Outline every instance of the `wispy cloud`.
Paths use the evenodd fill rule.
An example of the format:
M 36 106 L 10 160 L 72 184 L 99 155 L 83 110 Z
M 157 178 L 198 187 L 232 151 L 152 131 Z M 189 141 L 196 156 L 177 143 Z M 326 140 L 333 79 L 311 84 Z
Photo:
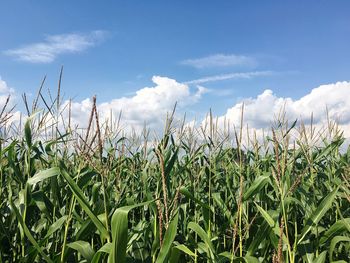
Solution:
M 226 67 L 230 66 L 247 67 L 253 67 L 257 65 L 257 62 L 255 58 L 247 56 L 242 55 L 228 54 L 229 55 L 221 54 L 217 54 L 213 55 L 201 58 L 193 59 L 188 59 L 181 62 L 181 64 L 190 66 L 201 69 L 203 68 Z
M 184 84 L 200 84 L 210 82 L 225 80 L 232 79 L 250 79 L 255 77 L 268 76 L 275 74 L 275 72 L 271 71 L 255 71 L 253 72 L 231 73 L 227 74 L 223 74 L 211 76 L 204 77 L 202 78 L 184 82 Z
M 100 30 L 96 30 L 86 34 L 78 34 L 76 33 L 68 34 L 50 35 L 46 37 L 44 41 L 27 45 L 17 48 L 4 51 L 5 55 L 11 56 L 18 60 L 33 63 L 50 63 L 54 61 L 60 54 L 77 53 L 83 51 L 91 47 L 104 40 L 108 32 Z

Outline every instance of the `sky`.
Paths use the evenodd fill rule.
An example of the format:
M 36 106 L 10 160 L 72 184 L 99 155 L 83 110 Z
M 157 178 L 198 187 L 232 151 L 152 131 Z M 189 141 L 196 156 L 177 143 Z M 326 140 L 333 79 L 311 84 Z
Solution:
M 91 108 L 91 97 L 96 94 L 101 114 L 107 115 L 112 110 L 115 114 L 122 109 L 126 125 L 141 125 L 144 121 L 156 127 L 177 101 L 179 114 L 186 112 L 190 119 L 202 120 L 210 108 L 217 117 L 237 120 L 242 102 L 246 103 L 247 121 L 252 126 L 258 128 L 268 125 L 272 116 L 285 104 L 291 118 L 307 117 L 313 112 L 321 123 L 326 107 L 334 118 L 344 125 L 350 125 L 350 71 L 350 2 L 346 0 L 324 1 L 291 1 L 257 1 L 208 1 L 166 1 L 50 1 L 36 0 L 20 1 L 14 0 L 1 2 L 0 32 L 0 105 L 4 104 L 7 94 L 11 94 L 19 110 L 23 110 L 21 103 L 21 94 L 26 93 L 29 99 L 33 99 L 44 76 L 47 76 L 44 90 L 50 89 L 53 93 L 56 89 L 61 66 L 64 66 L 62 92 L 65 100 L 72 98 L 77 122 L 84 122 Z

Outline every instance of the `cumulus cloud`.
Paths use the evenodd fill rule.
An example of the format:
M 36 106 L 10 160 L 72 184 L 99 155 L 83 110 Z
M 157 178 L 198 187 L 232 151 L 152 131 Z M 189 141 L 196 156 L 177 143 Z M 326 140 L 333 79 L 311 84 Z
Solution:
M 60 54 L 77 53 L 83 51 L 95 45 L 101 41 L 106 37 L 106 32 L 101 30 L 96 30 L 98 31 L 93 31 L 87 34 L 68 34 L 50 35 L 46 37 L 44 41 L 27 45 L 17 48 L 4 51 L 5 55 L 11 56 L 18 60 L 33 63 L 50 63 L 54 61 Z
M 181 62 L 181 64 L 191 66 L 200 69 L 205 68 L 226 67 L 231 66 L 248 67 L 252 67 L 256 66 L 257 62 L 253 57 L 246 56 L 242 55 L 228 54 L 227 55 L 223 54 L 216 54 L 209 56 L 200 58 L 192 59 L 188 59 Z
M 271 127 L 274 117 L 278 116 L 282 109 L 284 109 L 288 120 L 293 121 L 296 119 L 301 119 L 305 121 L 310 120 L 311 114 L 313 114 L 314 125 L 325 125 L 327 121 L 327 111 L 330 119 L 338 122 L 345 133 L 345 137 L 350 137 L 349 127 L 350 129 L 350 82 L 338 82 L 333 84 L 322 85 L 314 89 L 309 93 L 299 99 L 295 100 L 291 98 L 279 97 L 270 90 L 266 90 L 255 98 L 251 98 L 245 99 L 227 110 L 226 114 L 219 117 L 219 122 L 222 126 L 225 120 L 239 127 L 241 114 L 242 105 L 244 102 L 244 123 L 249 125 L 250 128 L 261 129 Z
M 7 127 L 11 126 L 11 124 L 16 123 L 18 123 L 21 115 L 20 111 L 15 111 L 14 108 L 16 100 L 16 93 L 14 88 L 9 87 L 7 83 L 3 80 L 2 80 L 0 75 L 0 132 L 1 136 L 5 136 Z
M 297 119 L 309 122 L 312 113 L 315 126 L 321 127 L 327 124 L 327 111 L 330 119 L 338 122 L 346 138 L 350 138 L 350 95 L 350 82 L 345 81 L 320 86 L 312 90 L 307 94 L 297 99 L 277 96 L 272 90 L 266 90 L 256 97 L 245 99 L 235 104 L 227 110 L 225 114 L 218 116 L 217 124 L 222 128 L 229 123 L 231 127 L 240 125 L 241 109 L 244 102 L 244 124 L 248 125 L 251 130 L 256 130 L 261 138 L 263 130 L 268 131 L 275 118 L 284 109 L 287 119 L 291 122 Z M 152 80 L 154 85 L 140 89 L 134 95 L 117 98 L 98 104 L 97 107 L 101 123 L 108 120 L 116 121 L 122 111 L 122 126 L 127 132 L 132 128 L 140 131 L 145 124 L 150 128 L 158 131 L 163 128 L 166 114 L 172 110 L 177 101 L 180 111 L 186 110 L 186 106 L 190 106 L 200 101 L 204 94 L 211 91 L 201 86 L 193 89 L 187 84 L 166 77 L 154 76 Z M 92 99 L 86 99 L 82 101 L 71 101 L 71 125 L 86 129 L 92 106 Z M 14 94 L 14 90 L 8 87 L 5 81 L 0 79 L 0 106 L 4 103 L 8 94 Z M 65 101 L 61 108 L 65 108 L 63 118 L 66 122 L 68 115 L 68 105 L 69 101 Z M 194 121 L 189 121 L 186 126 L 191 127 L 196 126 Z M 207 119 L 200 122 L 204 125 Z M 16 111 L 17 116 L 21 115 Z
M 222 128 L 229 122 L 230 126 L 234 125 L 237 127 L 240 125 L 241 109 L 244 102 L 244 124 L 249 126 L 251 130 L 256 130 L 261 136 L 263 131 L 269 131 L 276 116 L 280 114 L 283 109 L 286 113 L 286 118 L 291 122 L 297 119 L 309 122 L 312 113 L 313 115 L 314 126 L 322 127 L 327 124 L 327 111 L 330 119 L 338 122 L 341 128 L 345 131 L 344 135 L 350 139 L 350 95 L 350 82 L 338 82 L 333 84 L 322 85 L 314 89 L 309 93 L 298 99 L 294 99 L 286 97 L 279 97 L 270 90 L 266 90 L 254 98 L 247 98 L 237 103 L 227 110 L 225 114 L 218 117 L 218 125 Z M 154 76 L 152 80 L 155 84 L 151 87 L 146 87 L 139 90 L 133 96 L 117 98 L 97 105 L 101 119 L 106 120 L 111 118 L 115 120 L 122 111 L 122 125 L 129 130 L 132 127 L 138 130 L 142 129 L 145 122 L 150 129 L 160 130 L 163 126 L 165 117 L 167 112 L 171 111 L 175 103 L 178 102 L 179 108 L 183 109 L 187 106 L 192 105 L 200 100 L 204 94 L 211 91 L 201 86 L 197 86 L 197 90 L 193 90 L 186 84 L 177 82 L 176 80 L 165 77 Z M 89 98 L 80 102 L 72 102 L 72 122 L 83 128 L 87 126 L 89 115 L 91 111 L 92 102 Z M 201 123 L 203 124 L 208 120 L 204 119 Z
M 136 129 L 142 128 L 145 123 L 150 127 L 156 129 L 161 127 L 167 112 L 171 111 L 176 102 L 180 108 L 197 102 L 207 90 L 203 87 L 198 87 L 196 91 L 192 91 L 188 85 L 180 83 L 175 80 L 166 77 L 154 76 L 152 79 L 155 85 L 151 87 L 146 87 L 138 90 L 134 96 L 117 98 L 107 102 L 101 103 L 97 106 L 101 118 L 105 120 L 109 119 L 110 117 L 115 118 L 122 112 L 122 121 L 125 127 L 132 127 Z M 73 122 L 77 124 L 81 127 L 86 127 L 90 111 L 92 106 L 92 102 L 89 98 L 80 102 L 72 102 L 71 109 Z
M 210 82 L 220 81 L 224 80 L 235 79 L 250 79 L 255 77 L 268 76 L 272 75 L 275 73 L 272 71 L 254 71 L 252 72 L 232 73 L 226 74 L 222 74 L 211 76 L 209 76 L 185 82 L 187 84 L 200 84 Z
M 0 109 L 1 110 L 3 105 L 5 105 L 7 98 L 10 94 L 13 98 L 15 90 L 14 89 L 9 87 L 5 81 L 0 78 Z

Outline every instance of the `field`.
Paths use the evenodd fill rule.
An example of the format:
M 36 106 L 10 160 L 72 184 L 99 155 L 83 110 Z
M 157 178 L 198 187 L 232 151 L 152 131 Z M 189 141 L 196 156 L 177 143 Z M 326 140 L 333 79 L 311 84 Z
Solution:
M 15 128 L 8 127 L 8 106 L 0 114 L 0 262 L 316 262 L 350 262 L 350 148 L 344 149 L 344 137 L 331 120 L 324 129 L 317 129 L 299 122 L 287 122 L 281 115 L 261 140 L 253 136 L 247 137 L 243 112 L 241 125 L 230 131 L 220 130 L 210 113 L 206 128 L 190 128 L 176 122 L 173 115 L 169 115 L 162 135 L 158 137 L 146 129 L 142 132 L 128 135 L 98 119 L 96 106 L 92 107 L 90 119 L 86 129 L 82 131 L 61 123 L 57 98 L 50 106 L 40 111 L 34 101 L 29 118 Z

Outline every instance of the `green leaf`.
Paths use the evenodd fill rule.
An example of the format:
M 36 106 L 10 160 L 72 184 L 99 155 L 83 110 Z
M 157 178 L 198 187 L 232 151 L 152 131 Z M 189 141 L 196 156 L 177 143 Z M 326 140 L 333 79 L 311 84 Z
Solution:
M 69 186 L 72 192 L 81 206 L 88 215 L 97 228 L 100 232 L 103 238 L 108 238 L 109 234 L 107 230 L 103 224 L 94 213 L 91 208 L 90 209 L 89 203 L 82 191 L 70 176 L 64 169 L 61 169 L 61 173 L 62 175 L 68 183 Z
M 324 263 L 326 259 L 327 251 L 323 251 L 313 262 L 314 263 Z
M 269 215 L 267 211 L 266 211 L 260 206 L 256 203 L 255 204 L 258 209 L 260 213 L 269 225 L 270 227 L 274 227 L 275 226 L 275 222 L 271 216 Z
M 178 219 L 178 214 L 177 212 L 175 216 L 173 219 L 170 223 L 166 231 L 163 241 L 163 243 L 157 258 L 156 263 L 164 263 L 168 255 L 172 244 L 176 236 L 177 231 Z
M 194 258 L 196 257 L 195 253 L 191 251 L 188 247 L 182 244 L 180 245 L 175 246 L 175 248 L 190 256 Z
M 256 257 L 250 256 L 245 256 L 244 258 L 247 263 L 259 263 L 259 261 Z
M 110 254 L 110 253 L 112 249 L 112 245 L 113 247 L 112 243 L 107 243 L 99 249 L 95 254 L 91 262 L 92 263 L 96 263 L 100 262 L 100 258 L 103 253 Z
M 256 178 L 251 185 L 244 193 L 243 197 L 243 201 L 247 201 L 248 200 L 252 197 L 254 196 L 262 190 L 269 181 L 269 176 L 260 176 Z
M 237 257 L 232 255 L 232 253 L 227 252 L 223 252 L 218 255 L 224 258 L 226 258 L 230 260 L 230 262 L 236 263 L 240 262 L 247 263 L 259 263 L 259 260 L 255 257 L 246 255 L 245 257 Z M 222 262 L 224 262 L 228 261 L 226 260 Z M 221 262 L 223 261 L 219 261 Z
M 198 199 L 193 196 L 187 188 L 183 187 L 180 188 L 180 193 L 187 197 L 188 198 L 192 200 L 196 203 L 203 207 L 204 208 L 208 209 L 208 210 L 212 211 L 212 208 L 210 207 L 206 204 L 202 202 Z
M 29 117 L 26 121 L 24 128 L 25 139 L 27 144 L 29 148 L 32 146 L 32 139 L 31 124 L 31 120 Z
M 298 251 L 303 258 L 304 262 L 311 263 L 313 262 L 314 258 L 314 251 L 312 243 L 308 240 L 306 240 L 304 241 L 298 245 Z
M 202 227 L 201 227 L 196 223 L 194 222 L 190 222 L 188 225 L 188 229 L 190 229 L 194 231 L 205 243 L 207 247 L 209 249 L 207 252 L 209 257 L 210 257 L 214 260 L 215 260 L 214 247 L 210 239 L 207 234 Z
M 105 253 L 110 254 L 112 249 L 113 244 L 111 243 L 106 243 L 105 245 L 100 248 L 98 252 L 102 252 Z
M 213 193 L 212 195 L 213 199 L 222 210 L 224 214 L 229 221 L 232 227 L 233 226 L 235 225 L 235 221 L 233 216 L 232 215 L 230 211 L 225 204 L 225 203 L 222 199 L 220 195 L 220 193 Z
M 318 154 L 314 160 L 315 164 L 316 163 L 322 160 L 322 158 L 328 155 L 337 148 L 344 142 L 344 138 L 338 138 L 336 139 L 326 146 L 327 147 L 322 148 L 322 151 Z
M 28 184 L 32 185 L 42 181 L 48 178 L 59 175 L 60 173 L 60 169 L 57 167 L 53 167 L 39 172 L 32 177 L 27 180 Z
M 300 244 L 303 239 L 304 239 L 306 235 L 312 228 L 312 227 L 316 225 L 324 215 L 331 207 L 334 200 L 336 196 L 338 189 L 335 189 L 324 198 L 317 208 L 311 215 L 302 231 L 300 239 L 298 240 L 298 244 Z
M 64 216 L 63 216 L 53 223 L 49 228 L 46 234 L 44 239 L 47 239 L 49 237 L 55 232 L 59 229 L 60 229 L 62 225 L 63 225 L 66 220 L 68 216 L 66 215 Z
M 350 237 L 344 236 L 337 236 L 333 238 L 330 245 L 329 254 L 330 258 L 330 262 L 333 262 L 333 252 L 334 254 L 335 247 L 337 243 L 347 241 L 345 242 L 350 242 Z
M 169 174 L 173 167 L 178 156 L 178 152 L 179 148 L 176 148 L 176 149 L 170 159 L 167 161 L 165 169 L 165 174 L 168 175 L 169 175 Z
M 172 247 L 171 250 L 170 257 L 169 255 L 168 263 L 178 263 L 181 255 L 181 252 L 177 249 L 174 247 Z
M 254 237 L 248 248 L 248 252 L 247 255 L 254 255 L 258 249 L 261 244 L 267 239 L 271 230 L 271 228 L 266 221 L 265 219 L 261 225 L 260 225 L 257 233 L 255 233 Z
M 28 117 L 25 123 L 24 130 L 25 139 L 28 146 L 30 149 L 32 146 L 32 138 L 31 123 L 32 119 L 33 119 L 42 111 L 38 111 L 32 114 L 32 115 Z
M 35 248 L 42 256 L 45 260 L 46 261 L 50 263 L 53 263 L 53 261 L 47 256 L 34 238 L 30 232 L 30 231 L 24 222 L 22 217 L 19 212 L 17 208 L 13 203 L 11 193 L 9 198 L 10 204 L 15 213 L 16 217 L 24 232 L 30 242 L 31 243 L 32 243 Z
M 344 218 L 346 219 L 339 220 L 332 225 L 324 234 L 321 238 L 320 240 L 320 244 L 324 244 L 325 243 L 329 240 L 335 236 L 345 232 L 346 234 L 346 232 L 350 233 L 350 218 Z
M 87 262 L 91 262 L 95 253 L 91 246 L 88 242 L 84 241 L 75 241 L 75 242 L 67 244 L 67 246 L 79 252 L 87 261 Z
M 144 206 L 154 201 L 148 201 L 142 203 L 130 206 L 125 206 L 117 209 L 113 214 L 111 222 L 112 232 L 112 248 L 108 260 L 109 263 L 121 263 L 125 262 L 126 257 L 126 253 L 128 241 L 128 215 L 129 211 L 137 207 Z
M 52 203 L 49 198 L 45 195 L 43 191 L 39 190 L 41 191 L 33 192 L 31 197 L 41 212 L 42 213 L 44 213 L 48 218 L 52 218 L 53 216 L 54 205 Z M 57 210 L 56 212 L 56 216 L 61 216 L 59 212 Z

